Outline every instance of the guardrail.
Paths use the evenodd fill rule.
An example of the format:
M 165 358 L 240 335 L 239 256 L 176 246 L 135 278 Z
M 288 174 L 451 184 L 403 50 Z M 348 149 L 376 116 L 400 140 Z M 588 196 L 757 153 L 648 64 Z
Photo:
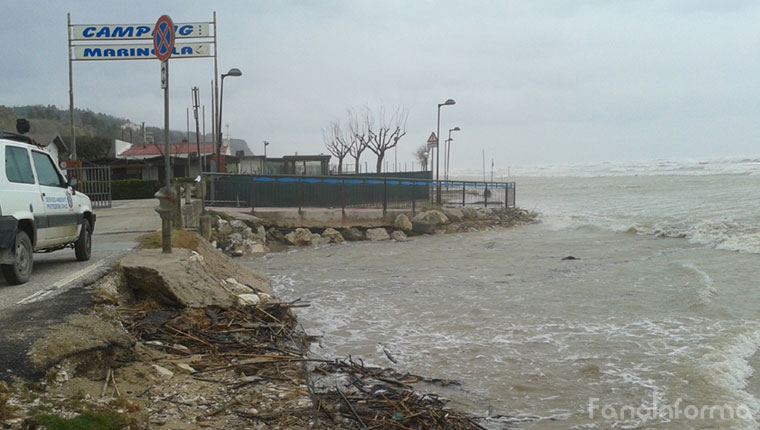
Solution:
M 206 201 L 206 206 L 265 207 L 296 207 L 300 209 L 306 207 L 329 208 L 381 208 L 385 211 L 389 209 L 410 209 L 414 212 L 419 207 L 433 205 L 437 199 L 436 191 L 440 188 L 440 206 L 460 206 L 515 207 L 516 187 L 515 182 L 440 181 L 412 178 L 397 178 L 345 176 L 240 175 L 233 174 L 203 173 L 209 180 L 209 191 Z

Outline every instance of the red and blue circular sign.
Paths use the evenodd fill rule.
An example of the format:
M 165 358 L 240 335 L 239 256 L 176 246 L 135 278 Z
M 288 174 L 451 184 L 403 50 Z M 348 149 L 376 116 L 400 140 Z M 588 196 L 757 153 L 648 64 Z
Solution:
M 162 15 L 157 21 L 154 28 L 154 34 L 153 38 L 155 54 L 159 61 L 167 61 L 170 57 L 173 50 L 175 40 L 173 20 L 167 15 Z

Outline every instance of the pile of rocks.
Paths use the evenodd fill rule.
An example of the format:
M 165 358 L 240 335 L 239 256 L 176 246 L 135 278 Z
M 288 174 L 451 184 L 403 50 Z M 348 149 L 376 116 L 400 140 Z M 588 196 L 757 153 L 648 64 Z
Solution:
M 372 228 L 349 227 L 338 230 L 333 228 L 312 229 L 301 227 L 292 229 L 271 227 L 267 229 L 262 219 L 249 215 L 244 216 L 245 221 L 238 219 L 228 221 L 217 215 L 212 217 L 212 244 L 231 257 L 262 255 L 277 247 L 283 246 L 319 246 L 331 244 L 341 244 L 347 241 L 380 241 L 391 240 L 400 242 L 408 240 L 408 236 L 479 231 L 500 227 L 506 227 L 534 222 L 536 214 L 522 209 L 480 208 L 463 207 L 431 209 L 417 213 L 411 220 L 406 214 L 399 214 L 395 219 L 392 226 Z
M 216 214 L 212 219 L 211 243 L 226 254 L 232 256 L 237 257 L 247 255 L 262 255 L 267 253 L 271 250 L 267 246 L 267 232 L 262 222 L 251 222 L 252 226 L 241 220 L 226 220 Z

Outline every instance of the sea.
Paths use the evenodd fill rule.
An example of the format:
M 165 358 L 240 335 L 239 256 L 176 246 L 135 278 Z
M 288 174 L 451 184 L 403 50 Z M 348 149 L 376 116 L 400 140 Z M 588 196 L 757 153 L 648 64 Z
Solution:
M 487 429 L 758 429 L 760 425 L 760 273 L 760 157 L 738 157 L 717 159 L 525 167 L 494 172 L 495 179 L 517 182 L 517 206 L 540 213 L 537 224 L 483 232 L 416 237 L 406 242 L 359 242 L 290 251 L 248 260 L 245 264 L 271 277 L 275 292 L 285 301 L 300 300 L 312 306 L 297 311 L 306 332 L 322 337 L 311 349 L 315 357 L 350 357 L 375 365 L 451 382 L 418 386 L 451 400 L 451 405 L 482 417 Z M 460 179 L 482 179 L 482 172 L 457 172 Z

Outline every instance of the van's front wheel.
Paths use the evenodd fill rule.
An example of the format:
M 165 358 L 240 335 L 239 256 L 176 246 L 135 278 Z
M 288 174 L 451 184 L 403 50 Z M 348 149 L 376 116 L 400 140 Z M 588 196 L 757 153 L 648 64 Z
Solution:
M 89 260 L 91 256 L 92 234 L 92 229 L 89 220 L 85 218 L 82 224 L 79 238 L 75 244 L 75 254 L 78 261 L 85 261 Z
M 2 265 L 1 270 L 7 282 L 14 285 L 22 284 L 28 281 L 31 276 L 33 265 L 33 248 L 30 239 L 26 232 L 18 230 L 16 233 L 14 255 L 14 260 L 13 264 Z

